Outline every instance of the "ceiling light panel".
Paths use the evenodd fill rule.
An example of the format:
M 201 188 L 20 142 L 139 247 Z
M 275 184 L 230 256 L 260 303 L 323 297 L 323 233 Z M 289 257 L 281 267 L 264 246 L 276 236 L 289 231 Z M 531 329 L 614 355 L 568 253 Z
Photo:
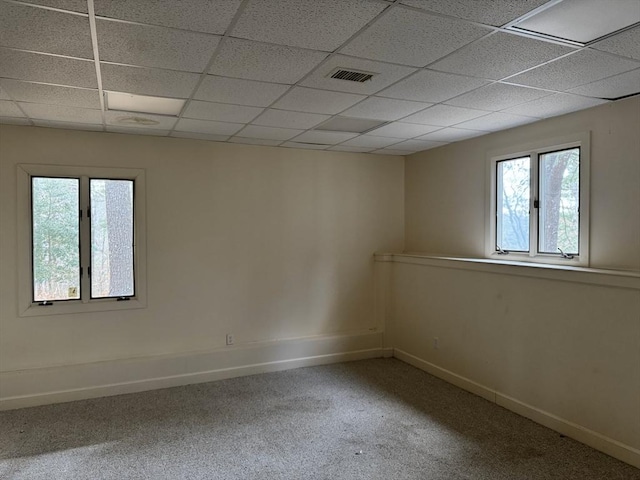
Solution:
M 491 32 L 490 29 L 451 19 L 429 15 L 404 8 L 396 8 L 380 18 L 348 44 L 341 52 L 360 57 L 419 67 L 422 67 Z
M 88 18 L 81 16 L 16 4 L 0 2 L 0 32 L 2 32 L 2 46 L 85 58 L 93 59 L 93 53 Z
M 571 52 L 574 48 L 546 42 L 508 33 L 498 32 L 463 48 L 442 60 L 435 63 L 430 68 L 441 71 L 497 80 L 554 59 Z
M 223 35 L 237 11 L 242 0 L 218 0 L 214 2 L 199 0 L 182 0 L 177 8 L 175 0 L 137 0 L 133 3 L 120 0 L 100 0 L 95 2 L 95 15 L 138 22 L 206 33 Z
M 218 36 L 165 28 L 110 21 L 98 19 L 96 23 L 99 49 L 101 61 L 193 72 L 202 72 L 205 68 L 210 59 L 212 54 L 220 40 Z
M 432 105 L 430 103 L 375 97 L 370 97 L 345 111 L 343 115 L 381 120 L 397 120 Z
M 343 132 L 362 133 L 386 123 L 385 121 L 337 116 L 332 118 L 315 129 L 319 130 L 323 130 Z
M 434 103 L 438 103 L 482 86 L 488 84 L 486 80 L 427 70 L 423 70 L 378 93 L 378 96 Z
M 362 100 L 367 97 L 362 95 L 313 89 L 302 87 L 294 87 L 283 97 L 272 106 L 280 109 L 315 113 L 332 114 L 336 114 Z
M 246 6 L 243 13 L 231 34 L 232 36 L 285 45 L 294 46 L 332 52 L 380 13 L 387 6 L 382 3 L 365 0 L 351 0 L 347 2 L 343 0 L 292 0 L 262 1 L 250 0 Z
M 327 53 L 313 51 L 278 45 L 265 44 L 241 39 L 227 38 L 217 55 L 209 73 L 216 75 L 276 83 L 293 84 L 297 82 L 322 61 L 326 58 Z
M 195 87 L 200 77 L 199 74 L 147 68 L 141 68 L 101 63 L 101 70 L 104 90 L 127 92 L 145 95 L 178 98 L 188 98 Z
M 606 103 L 608 102 L 604 100 L 562 93 L 558 93 L 513 107 L 503 111 L 503 113 L 507 113 L 519 115 L 525 115 L 543 118 L 560 115 Z
M 518 18 L 549 1 L 550 0 L 528 0 L 524 1 L 504 0 L 484 0 L 462 1 L 440 0 L 401 0 L 401 3 L 430 11 L 452 16 L 463 19 L 495 26 L 501 26 L 513 20 Z
M 95 65 L 93 61 L 78 60 L 54 56 L 11 50 L 0 48 L 0 77 L 73 86 L 92 88 L 97 88 Z
M 314 127 L 320 123 L 330 118 L 329 115 L 287 111 L 273 109 L 269 109 L 264 111 L 261 115 L 252 122 L 252 124 L 266 126 L 289 128 L 306 129 Z
M 156 114 L 178 116 L 185 103 L 186 100 L 169 98 L 147 96 L 116 92 L 106 92 L 107 108 L 110 110 L 115 110 Z
M 552 37 L 564 39 L 585 44 L 629 26 L 640 21 L 640 6 L 637 0 L 615 0 L 615 2 L 596 0 L 564 0 L 533 15 L 515 23 L 513 28 L 529 31 Z
M 255 107 L 215 103 L 192 100 L 182 115 L 186 118 L 231 122 L 234 123 L 249 123 L 259 115 L 263 110 L 263 108 Z
M 201 84 L 194 98 L 201 100 L 224 103 L 263 107 L 267 107 L 288 90 L 290 86 L 277 84 L 207 75 Z
M 610 76 L 640 67 L 640 62 L 617 57 L 586 49 L 554 61 L 508 79 L 509 82 L 524 85 L 561 91 L 596 81 Z
M 99 94 L 97 90 L 66 87 L 25 82 L 8 79 L 0 79 L 0 87 L 10 93 L 11 97 L 17 101 L 36 103 L 64 105 L 86 108 L 101 109 Z

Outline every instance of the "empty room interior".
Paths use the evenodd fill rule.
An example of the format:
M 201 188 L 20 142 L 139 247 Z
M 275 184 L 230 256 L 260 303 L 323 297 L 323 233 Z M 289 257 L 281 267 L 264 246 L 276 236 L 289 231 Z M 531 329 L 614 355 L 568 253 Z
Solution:
M 487 479 L 640 480 L 640 0 L 0 0 L 0 479 Z

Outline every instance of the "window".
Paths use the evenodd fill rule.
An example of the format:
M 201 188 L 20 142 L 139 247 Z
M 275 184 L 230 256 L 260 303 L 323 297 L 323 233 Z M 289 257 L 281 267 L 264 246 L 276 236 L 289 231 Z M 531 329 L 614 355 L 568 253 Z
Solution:
M 510 153 L 492 152 L 489 161 L 489 184 L 487 235 L 487 256 L 501 259 L 588 266 L 588 239 L 589 133 L 568 137 L 512 149 Z
M 142 170 L 122 169 L 67 167 L 31 165 L 19 165 L 19 207 L 20 315 L 39 315 L 133 308 L 145 307 L 144 188 L 144 174 Z

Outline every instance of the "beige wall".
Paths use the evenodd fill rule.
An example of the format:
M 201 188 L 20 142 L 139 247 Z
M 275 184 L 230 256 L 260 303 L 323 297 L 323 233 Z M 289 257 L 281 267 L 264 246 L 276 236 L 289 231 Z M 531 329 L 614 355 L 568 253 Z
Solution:
M 640 270 L 640 98 L 636 97 L 457 143 L 409 156 L 406 161 L 406 251 L 479 257 L 484 256 L 485 220 L 486 157 L 488 151 L 583 131 L 591 130 L 590 247 L 591 267 Z
M 224 144 L 202 141 L 22 127 L 3 126 L 0 132 L 0 371 L 214 349 L 225 345 L 225 333 L 233 333 L 238 347 L 255 342 L 351 332 L 367 332 L 376 327 L 373 311 L 373 251 L 403 249 L 403 157 L 398 157 Z M 18 318 L 17 314 L 16 233 L 16 167 L 20 163 L 134 167 L 146 169 L 148 308 L 140 310 Z

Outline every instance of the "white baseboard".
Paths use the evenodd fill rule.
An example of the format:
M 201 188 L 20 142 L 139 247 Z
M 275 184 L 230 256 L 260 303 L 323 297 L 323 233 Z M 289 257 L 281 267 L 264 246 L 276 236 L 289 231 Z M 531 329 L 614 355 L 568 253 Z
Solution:
M 394 347 L 393 352 L 394 357 L 472 393 L 476 394 L 505 408 L 569 437 L 631 465 L 640 468 L 640 450 L 624 444 L 601 434 L 510 397 L 417 357 Z
M 381 357 L 385 354 L 380 333 L 358 334 L 308 338 L 267 342 L 203 352 L 135 358 L 7 372 L 0 372 L 0 410 L 5 410 L 131 393 L 212 381 L 261 373 L 272 372 L 302 367 Z

